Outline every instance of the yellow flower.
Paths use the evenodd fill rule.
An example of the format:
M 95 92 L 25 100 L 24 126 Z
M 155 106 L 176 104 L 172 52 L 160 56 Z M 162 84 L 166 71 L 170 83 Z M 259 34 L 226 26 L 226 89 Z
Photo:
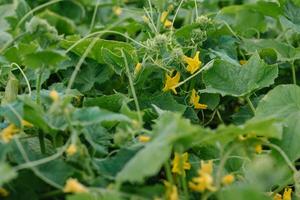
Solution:
M 88 189 L 83 185 L 79 182 L 78 181 L 78 180 L 73 178 L 69 178 L 67 181 L 65 186 L 64 187 L 63 191 L 66 193 L 81 193 L 88 192 Z
M 52 90 L 49 94 L 49 95 L 53 102 L 54 101 L 55 102 L 59 100 L 59 95 L 57 91 L 56 90 Z
M 197 172 L 201 175 L 202 174 L 212 174 L 213 168 L 213 164 L 212 160 L 210 160 L 207 162 L 201 161 L 201 169 Z
M 168 11 L 164 11 L 161 15 L 160 19 L 161 23 L 164 23 L 164 27 L 166 28 L 170 28 L 172 26 L 172 22 L 171 21 L 167 19 L 167 17 L 169 13 Z
M 193 178 L 191 182 L 189 182 L 189 187 L 193 190 L 199 192 L 204 192 L 205 190 L 214 191 L 217 189 L 213 186 L 213 177 L 209 174 L 204 174 L 200 176 L 199 177 Z
M 178 173 L 176 174 L 183 175 L 181 174 L 185 175 L 185 170 L 189 170 L 191 167 L 191 165 L 188 160 L 188 154 L 187 152 L 182 154 L 176 153 L 175 152 L 175 156 L 172 163 L 173 164 L 172 171 L 174 173 Z
M 166 181 L 164 181 L 164 184 L 166 188 L 166 199 L 169 200 L 179 200 L 179 197 L 177 187 Z
M 192 74 L 196 72 L 200 67 L 202 63 L 199 58 L 199 56 L 200 52 L 198 51 L 197 51 L 195 56 L 194 57 L 194 58 L 189 57 L 185 56 L 183 56 L 184 63 L 185 61 L 188 65 L 186 69 L 188 69 L 186 70 Z
M 192 181 L 189 182 L 189 186 L 192 190 L 200 192 L 204 192 L 206 190 L 215 191 L 216 189 L 213 185 L 213 176 L 212 178 L 213 164 L 211 160 L 207 162 L 205 162 L 201 161 L 201 167 L 198 171 L 198 177 L 193 178 Z
M 150 21 L 148 17 L 144 15 L 143 16 L 142 18 L 145 23 L 149 23 Z
M 200 97 L 197 93 L 195 89 L 193 89 L 192 92 L 190 99 L 190 103 L 194 106 L 195 109 L 207 109 L 207 105 L 205 104 L 201 104 L 199 103 Z
M 255 146 L 255 151 L 257 154 L 261 154 L 263 149 L 262 150 L 262 145 L 259 144 Z
M 273 198 L 273 200 L 282 200 L 282 195 L 281 195 L 277 193 L 276 193 Z
M 229 185 L 234 182 L 235 178 L 232 174 L 227 174 L 229 175 L 225 175 L 222 179 L 222 183 L 225 185 Z
M 283 200 L 291 200 L 292 198 L 291 197 L 292 189 L 290 188 L 285 188 L 283 195 Z
M 13 138 L 16 133 L 19 132 L 19 128 L 17 128 L 14 124 L 10 124 L 10 125 L 3 129 L 0 133 L 1 139 L 2 139 L 4 143 L 9 143 Z
M 74 155 L 77 151 L 77 146 L 74 144 L 73 144 L 69 145 L 70 146 L 66 149 L 66 153 L 69 157 L 70 156 Z
M 22 126 L 32 128 L 33 126 L 34 125 L 29 122 L 25 120 L 22 120 L 21 124 L 22 122 Z
M 9 196 L 9 192 L 4 188 L 0 187 L 0 197 L 5 197 Z
M 146 143 L 150 141 L 151 139 L 151 137 L 149 136 L 144 135 L 140 135 L 138 138 L 139 141 L 143 143 Z
M 247 63 L 247 61 L 245 60 L 241 60 L 239 61 L 240 65 L 243 65 Z
M 119 6 L 115 6 L 111 9 L 113 9 L 113 13 L 118 16 L 120 16 L 122 13 L 122 8 Z
M 180 74 L 178 71 L 174 77 L 172 77 L 167 74 L 166 77 L 165 85 L 163 89 L 164 93 L 165 92 L 169 90 L 171 90 L 175 93 L 173 94 L 177 94 L 176 89 L 177 86 L 180 80 Z
M 135 75 L 139 73 L 142 68 L 142 64 L 141 63 L 137 63 L 135 67 L 134 73 Z

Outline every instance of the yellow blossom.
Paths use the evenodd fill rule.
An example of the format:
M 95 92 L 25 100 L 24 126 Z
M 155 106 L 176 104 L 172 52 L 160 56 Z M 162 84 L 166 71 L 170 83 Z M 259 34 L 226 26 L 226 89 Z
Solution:
M 135 75 L 139 73 L 142 68 L 142 64 L 141 63 L 137 63 L 135 67 L 134 73 Z
M 225 185 L 229 185 L 234 182 L 235 178 L 232 174 L 227 174 L 229 175 L 225 175 L 222 179 L 222 183 Z
M 138 138 L 139 141 L 143 143 L 146 143 L 150 141 L 151 139 L 151 137 L 149 136 L 144 135 L 140 135 Z
M 172 171 L 174 173 L 176 173 L 180 175 L 185 174 L 185 170 L 189 170 L 191 167 L 191 165 L 188 160 L 188 154 L 187 152 L 182 154 L 176 153 L 175 152 L 175 156 L 172 163 L 173 164 Z
M 70 146 L 66 149 L 66 153 L 69 157 L 70 156 L 74 155 L 77 151 L 77 146 L 74 144 L 73 144 L 69 145 Z
M 52 90 L 49 94 L 49 95 L 53 102 L 54 101 L 55 102 L 59 100 L 59 95 L 57 91 L 56 90 Z
M 144 15 L 143 16 L 142 18 L 145 23 L 149 23 L 150 21 L 148 17 Z
M 193 178 L 191 182 L 189 182 L 189 187 L 193 190 L 199 192 L 204 192 L 206 190 L 215 191 L 216 189 L 213 185 L 213 177 L 209 174 L 203 174 L 198 177 Z
M 118 16 L 120 16 L 122 13 L 122 8 L 119 6 L 114 6 L 113 9 L 114 14 Z
M 205 104 L 201 104 L 199 103 L 200 97 L 197 93 L 195 89 L 193 89 L 192 92 L 190 99 L 190 103 L 194 106 L 195 109 L 207 109 L 207 105 Z
M 201 161 L 201 167 L 198 171 L 198 176 L 193 178 L 192 181 L 189 182 L 189 186 L 192 190 L 200 192 L 204 192 L 206 190 L 215 191 L 216 189 L 213 185 L 213 176 L 212 178 L 213 164 L 211 160 L 207 162 L 205 162 Z
M 239 61 L 240 65 L 243 65 L 247 63 L 247 61 L 245 60 L 241 60 Z
M 16 133 L 19 132 L 19 128 L 18 128 L 13 124 L 11 124 L 5 128 L 0 132 L 0 136 L 4 143 L 7 143 L 11 141 Z
M 255 146 L 255 151 L 257 154 L 261 154 L 263 149 L 262 150 L 262 145 L 259 144 Z
M 83 185 L 79 182 L 78 181 L 78 180 L 73 178 L 69 178 L 66 183 L 63 190 L 66 193 L 81 193 L 88 192 L 88 189 Z
M 292 189 L 290 188 L 285 188 L 283 195 L 283 200 L 291 200 L 292 198 L 291 197 Z
M 201 169 L 197 172 L 201 175 L 202 174 L 212 174 L 213 168 L 213 164 L 212 160 L 210 160 L 207 162 L 201 161 Z
M 273 198 L 273 200 L 282 200 L 282 195 L 277 193 L 276 193 Z
M 0 197 L 5 197 L 9 196 L 9 192 L 4 188 L 0 187 Z
M 164 27 L 166 28 L 170 28 L 172 26 L 172 22 L 171 21 L 167 19 L 167 17 L 169 13 L 168 11 L 164 11 L 161 15 L 160 19 L 161 23 L 164 23 Z
M 33 126 L 34 125 L 29 122 L 25 120 L 23 120 L 21 121 L 22 125 L 22 126 L 32 128 Z
M 202 63 L 199 58 L 199 56 L 200 52 L 198 51 L 197 51 L 195 56 L 194 57 L 194 58 L 189 57 L 185 56 L 183 56 L 183 61 L 187 63 L 188 65 L 186 69 L 188 69 L 186 70 L 192 74 L 194 74 L 199 68 L 200 70 L 200 67 Z
M 180 80 L 180 74 L 178 71 L 174 77 L 172 77 L 167 74 L 166 77 L 165 85 L 163 89 L 164 93 L 165 92 L 169 90 L 171 90 L 175 93 L 173 94 L 177 94 L 176 88 Z
M 166 181 L 164 181 L 164 185 L 166 186 L 166 199 L 169 200 L 179 200 L 179 197 L 177 187 Z

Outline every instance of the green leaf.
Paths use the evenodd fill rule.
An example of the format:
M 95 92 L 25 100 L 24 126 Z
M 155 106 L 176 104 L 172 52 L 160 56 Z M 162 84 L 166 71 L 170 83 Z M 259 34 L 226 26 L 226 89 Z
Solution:
M 280 146 L 291 160 L 294 161 L 300 158 L 299 150 L 299 145 L 298 140 L 300 137 L 299 133 L 300 115 L 300 90 L 299 86 L 293 85 L 280 85 L 272 90 L 262 99 L 258 105 L 255 118 L 263 119 L 261 118 L 271 117 L 276 118 L 283 121 L 284 125 L 283 135 L 282 140 L 273 142 Z
M 84 106 L 90 107 L 93 106 L 97 106 L 100 108 L 102 108 L 115 112 L 119 111 L 123 103 L 124 102 L 128 101 L 128 98 L 124 95 L 120 93 L 116 93 L 118 94 L 109 95 L 105 95 L 100 97 L 92 98 L 86 98 L 84 101 Z
M 264 32 L 266 29 L 266 22 L 264 14 L 263 14 L 252 8 L 250 8 L 245 5 L 232 5 L 234 6 L 229 6 L 225 7 L 220 11 L 216 17 L 217 20 L 224 21 L 233 26 L 234 30 L 240 34 L 248 37 L 253 35 L 256 34 L 256 31 L 260 32 Z
M 29 54 L 27 54 L 24 58 L 24 64 L 29 67 L 34 68 L 51 67 L 55 67 L 61 62 L 67 59 L 66 58 L 62 53 L 52 50 L 43 50 L 41 51 L 36 52 Z
M 145 148 L 140 151 L 125 165 L 121 172 L 118 173 L 117 177 L 117 181 L 122 182 L 128 181 L 131 182 L 143 182 L 143 180 L 147 177 L 151 176 L 158 173 L 164 163 L 170 156 L 172 148 L 173 147 L 163 141 L 161 142 L 155 142 L 151 143 L 145 147 Z
M 154 127 L 153 131 L 154 133 L 152 141 L 146 144 L 144 148 L 141 150 L 131 159 L 128 162 L 124 167 L 117 175 L 117 181 L 121 183 L 126 181 L 133 182 L 143 182 L 145 178 L 152 176 L 158 173 L 161 168 L 170 156 L 173 145 L 178 145 L 182 146 L 185 144 L 184 139 L 197 133 L 201 134 L 201 132 L 187 120 L 182 118 L 179 114 L 168 112 L 163 112 L 157 121 Z
M 80 125 L 85 126 L 99 123 L 103 122 L 120 121 L 126 121 L 130 122 L 130 119 L 124 115 L 115 113 L 105 110 L 101 109 L 98 107 L 89 107 L 91 108 L 86 108 L 76 109 L 74 113 L 72 115 L 72 123 L 75 125 Z
M 100 173 L 109 176 L 116 176 L 119 171 L 122 170 L 122 169 L 128 161 L 129 160 L 135 155 L 140 148 L 141 147 L 133 147 L 135 148 L 127 149 L 120 149 L 120 150 L 114 157 L 110 158 L 103 159 L 99 160 L 95 160 L 95 162 L 98 168 L 99 172 Z
M 119 192 L 115 191 L 108 191 L 102 192 L 101 190 L 101 193 L 91 193 L 93 192 L 87 193 L 82 193 L 70 195 L 67 196 L 67 200 L 122 200 L 122 199 Z
M 10 181 L 16 177 L 17 175 L 17 174 L 8 164 L 4 163 L 0 163 L 0 186 L 1 186 L 6 183 Z
M 293 85 L 279 85 L 264 96 L 264 98 L 260 101 L 256 110 L 256 117 L 258 118 L 262 118 L 271 117 L 280 119 L 284 120 L 285 119 L 291 115 L 300 111 L 300 90 L 299 86 Z
M 124 69 L 125 69 L 125 65 L 123 57 L 119 56 L 116 52 L 114 53 L 108 49 L 107 48 L 103 48 L 102 51 L 102 55 L 104 62 L 110 66 L 119 76 Z
M 153 105 L 154 105 L 160 108 L 160 109 L 165 110 L 177 112 L 182 113 L 185 111 L 186 107 L 185 105 L 178 103 L 170 93 L 164 93 L 162 94 L 161 94 L 153 96 L 148 95 L 140 97 L 139 100 L 142 109 L 145 109 L 150 107 Z
M 221 191 L 218 196 L 218 200 L 229 200 L 227 199 L 234 200 L 271 200 L 271 197 L 268 196 L 256 189 L 247 185 L 235 185 L 230 187 L 229 187 Z
M 59 34 L 74 34 L 76 29 L 76 27 L 73 21 L 56 13 L 49 10 L 47 10 L 39 14 L 39 18 L 40 17 L 48 21 L 50 25 L 55 26 Z
M 276 40 L 270 39 L 244 39 L 242 45 L 240 46 L 248 52 L 253 53 L 257 51 L 261 51 L 265 49 L 274 49 L 277 54 L 277 56 L 280 61 L 284 61 L 293 60 L 299 58 L 300 58 L 300 48 L 295 48 L 292 46 L 288 44 L 280 42 Z
M 87 57 L 91 58 L 97 61 L 102 64 L 106 63 L 102 54 L 102 49 L 106 48 L 112 52 L 114 52 L 117 56 L 121 56 L 121 52 L 120 49 L 122 49 L 127 52 L 134 57 L 136 57 L 136 52 L 134 48 L 131 44 L 123 42 L 110 40 L 98 39 L 96 43 L 90 52 Z M 91 42 L 92 42 L 93 38 L 87 38 L 89 39 L 85 39 L 81 42 L 75 47 L 71 50 L 73 52 L 80 56 L 82 56 Z M 61 46 L 66 49 L 73 45 L 79 38 L 75 36 L 71 36 L 73 37 L 67 37 L 67 39 L 61 42 Z
M 300 131 L 299 133 L 300 127 L 300 112 L 298 112 L 290 115 L 285 121 L 286 126 L 284 128 L 283 136 L 281 140 L 277 142 L 278 141 L 275 142 L 286 154 L 290 159 L 290 160 L 295 161 L 300 158 L 299 146 L 300 136 Z
M 3 117 L 11 123 L 15 124 L 16 126 L 21 127 L 21 123 L 19 117 L 23 117 L 24 112 L 23 107 L 23 103 L 19 101 L 16 101 L 9 104 L 3 105 L 0 108 L 0 116 Z
M 64 185 L 67 179 L 75 172 L 72 167 L 66 164 L 67 163 L 60 159 L 58 160 L 54 160 L 45 164 L 41 165 L 37 168 L 40 174 L 41 174 L 48 179 L 55 183 L 59 185 Z
M 232 64 L 225 61 L 220 60 L 216 60 L 211 68 L 204 72 L 204 82 L 207 88 L 201 92 L 214 93 L 218 93 L 225 97 L 225 95 L 238 96 L 236 97 L 247 95 L 255 90 L 263 88 L 273 84 L 275 79 L 278 75 L 278 70 L 277 66 L 270 66 L 264 63 L 264 61 L 260 59 L 258 54 L 256 52 L 249 60 L 246 64 L 241 66 Z

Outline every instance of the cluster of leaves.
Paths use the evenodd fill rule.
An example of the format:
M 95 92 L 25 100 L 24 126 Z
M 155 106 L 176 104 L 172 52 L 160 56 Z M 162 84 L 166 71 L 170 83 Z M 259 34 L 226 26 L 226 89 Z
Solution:
M 0 6 L 0 199 L 66 199 L 70 200 L 113 199 L 203 199 L 262 200 L 281 199 L 284 191 L 292 190 L 291 197 L 286 193 L 283 199 L 300 199 L 299 149 L 300 131 L 300 89 L 298 85 L 300 58 L 300 2 L 296 0 L 275 0 L 271 1 L 253 0 L 139 0 L 71 0 L 1 0 Z M 198 169 L 208 160 L 213 161 L 213 169 L 203 190 L 196 191 L 187 184 L 196 178 Z M 188 151 L 187 166 L 182 174 L 173 171 L 177 156 Z M 201 67 L 193 72 L 187 70 L 187 58 L 196 59 L 199 51 Z M 195 91 L 204 109 L 198 109 L 190 99 Z M 166 81 L 175 76 L 180 78 L 170 89 L 166 91 Z M 233 179 L 222 184 L 222 178 L 229 174 Z

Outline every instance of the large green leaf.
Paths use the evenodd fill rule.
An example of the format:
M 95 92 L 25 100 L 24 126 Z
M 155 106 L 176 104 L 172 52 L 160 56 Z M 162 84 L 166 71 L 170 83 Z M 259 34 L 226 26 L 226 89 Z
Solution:
M 131 56 L 136 57 L 136 53 L 134 48 L 131 44 L 123 42 L 117 41 L 107 40 L 101 39 L 97 39 L 96 43 L 93 47 L 91 51 L 89 52 L 88 57 L 94 59 L 100 63 L 104 64 L 106 63 L 102 54 L 102 49 L 106 48 L 108 50 L 115 53 L 117 56 L 121 56 L 121 52 L 120 49 L 122 49 L 130 54 Z M 93 38 L 89 38 L 85 39 L 73 48 L 71 51 L 75 53 L 80 56 L 82 56 L 91 42 L 92 42 Z M 79 38 L 75 36 L 70 36 L 65 40 L 61 42 L 61 46 L 66 49 L 73 45 Z
M 270 39 L 243 39 L 243 41 L 241 47 L 245 49 L 248 52 L 255 53 L 256 51 L 260 51 L 264 49 L 274 49 L 277 54 L 278 60 L 283 61 L 300 58 L 300 48 L 296 48 L 288 44 L 280 42 L 276 40 Z
M 131 182 L 141 182 L 147 177 L 154 175 L 158 173 L 162 166 L 170 156 L 172 148 L 172 146 L 163 141 L 159 142 L 154 142 L 148 145 L 143 149 L 136 154 L 124 167 L 120 173 L 118 173 L 117 177 L 117 181 L 122 182 L 128 181 Z
M 123 103 L 124 102 L 128 101 L 128 98 L 124 95 L 120 93 L 116 93 L 118 94 L 108 95 L 104 95 L 99 97 L 93 98 L 86 98 L 84 101 L 84 106 L 98 106 L 98 107 L 113 111 L 114 112 L 115 112 L 119 111 Z
M 154 105 L 164 110 L 173 111 L 183 113 L 187 107 L 185 105 L 178 103 L 170 93 L 164 93 L 162 94 L 150 96 L 149 95 L 145 96 L 141 96 L 139 99 L 142 109 L 145 109 L 150 107 L 153 105 Z
M 293 85 L 279 85 L 264 96 L 264 98 L 260 101 L 256 110 L 256 117 L 260 118 L 271 117 L 275 117 L 279 119 L 285 119 L 291 115 L 300 111 L 300 90 L 299 86 Z
M 252 8 L 250 8 L 244 5 L 235 5 L 233 6 L 229 6 L 224 8 L 220 11 L 216 17 L 217 20 L 225 21 L 229 24 L 233 26 L 233 27 L 239 34 L 247 36 L 251 36 L 255 34 L 256 34 L 256 30 L 259 32 L 264 32 L 266 29 L 266 22 L 264 14 L 263 14 Z
M 271 66 L 264 63 L 264 61 L 260 59 L 259 55 L 256 52 L 249 60 L 245 65 L 234 65 L 231 63 L 221 60 L 216 60 L 211 68 L 207 70 L 204 74 L 204 82 L 206 86 L 204 92 L 213 93 L 218 93 L 222 95 L 241 96 L 247 95 L 255 90 L 263 88 L 273 84 L 275 79 L 278 75 L 278 70 L 277 66 Z
M 300 131 L 299 133 L 300 127 L 300 112 L 298 112 L 290 115 L 285 121 L 286 126 L 284 128 L 283 136 L 281 140 L 277 142 L 276 142 L 286 154 L 292 161 L 295 161 L 300 158 L 299 144 L 300 138 Z
M 282 140 L 274 142 L 280 146 L 290 159 L 294 161 L 300 158 L 299 147 L 299 143 L 300 135 L 299 131 L 300 117 L 300 90 L 299 86 L 293 85 L 280 85 L 275 88 L 265 95 L 265 96 L 258 105 L 256 112 L 256 118 L 274 117 L 282 120 L 285 125 L 284 127 Z
M 58 14 L 48 10 L 47 10 L 43 12 L 38 16 L 48 21 L 50 25 L 55 26 L 59 34 L 74 34 L 76 28 L 74 22 L 71 20 Z
M 218 199 L 221 200 L 229 200 L 227 199 L 234 200 L 271 200 L 271 197 L 270 197 L 256 189 L 247 185 L 241 185 L 243 186 L 238 185 L 234 185 L 219 192 L 219 195 Z
M 29 67 L 35 68 L 48 67 L 54 67 L 64 60 L 66 60 L 66 56 L 64 55 L 60 52 L 52 50 L 41 50 L 43 51 L 39 51 L 29 54 L 27 54 L 24 58 L 24 64 Z
M 147 177 L 157 174 L 163 165 L 167 160 L 170 156 L 173 145 L 177 142 L 181 140 L 182 141 L 181 145 L 183 145 L 184 138 L 189 137 L 197 133 L 201 134 L 201 129 L 194 126 L 190 124 L 188 120 L 184 119 L 178 114 L 173 113 L 169 112 L 163 112 L 159 118 L 154 128 L 153 140 L 145 145 L 145 147 L 141 150 L 131 159 L 128 162 L 121 171 L 117 174 L 117 181 L 122 182 L 128 181 L 131 182 L 142 182 Z
M 115 113 L 105 110 L 101 109 L 98 107 L 92 107 L 88 108 L 76 109 L 72 116 L 72 123 L 75 125 L 81 125 L 85 126 L 93 124 L 102 123 L 100 122 L 120 121 L 130 121 L 130 119 L 124 115 Z

